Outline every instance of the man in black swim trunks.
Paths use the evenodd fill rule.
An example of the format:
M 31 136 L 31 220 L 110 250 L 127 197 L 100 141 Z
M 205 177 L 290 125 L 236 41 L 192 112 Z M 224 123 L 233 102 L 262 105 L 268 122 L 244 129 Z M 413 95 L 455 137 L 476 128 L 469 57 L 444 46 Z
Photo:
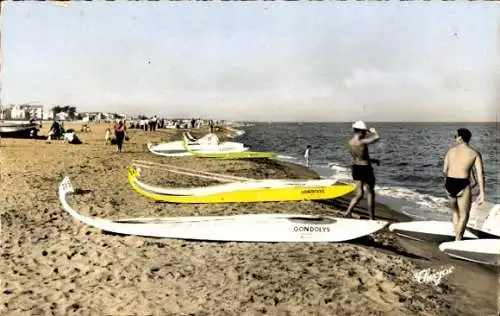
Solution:
M 448 194 L 451 209 L 453 210 L 453 214 L 452 218 L 455 230 L 455 240 L 458 241 L 462 239 L 469 217 L 471 206 L 472 192 L 471 194 L 470 178 L 473 177 L 473 167 L 475 169 L 480 192 L 477 201 L 480 205 L 484 200 L 484 170 L 481 154 L 476 150 L 469 146 L 469 142 L 472 136 L 470 130 L 463 128 L 457 130 L 455 137 L 456 145 L 448 150 L 445 156 L 444 161 L 443 171 L 445 178 L 445 188 Z
M 380 138 L 380 136 L 374 128 L 368 129 L 366 125 L 363 121 L 357 121 L 352 126 L 354 134 L 348 143 L 349 150 L 353 158 L 352 175 L 356 188 L 356 195 L 351 201 L 349 206 L 344 216 L 346 217 L 350 217 L 352 210 L 363 197 L 365 188 L 367 192 L 367 201 L 370 219 L 374 219 L 375 201 L 375 193 L 374 189 L 375 183 L 375 178 L 372 166 L 372 163 L 379 165 L 379 161 L 376 159 L 370 159 L 367 145 L 377 142 Z

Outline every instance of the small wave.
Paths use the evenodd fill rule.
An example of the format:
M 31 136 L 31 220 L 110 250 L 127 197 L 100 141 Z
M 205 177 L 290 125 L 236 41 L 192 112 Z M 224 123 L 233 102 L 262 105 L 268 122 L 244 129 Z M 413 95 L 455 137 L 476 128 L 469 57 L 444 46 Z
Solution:
M 411 189 L 398 186 L 376 186 L 375 190 L 378 196 L 377 201 L 388 206 L 392 209 L 414 218 L 434 220 L 438 220 L 449 219 L 449 210 L 446 204 L 446 199 L 427 194 L 423 194 Z M 351 178 L 350 170 L 335 163 L 329 163 L 327 168 L 323 166 L 319 168 L 312 168 L 320 175 L 327 178 L 338 179 Z M 324 170 L 330 170 L 330 174 L 326 175 Z
M 433 167 L 437 166 L 437 164 L 433 164 L 428 163 L 421 165 L 418 167 L 423 168 Z
M 376 188 L 378 194 L 385 195 L 395 197 L 399 199 L 410 201 L 415 203 L 421 207 L 417 212 L 423 211 L 426 209 L 436 213 L 437 215 L 449 212 L 446 199 L 426 194 L 419 193 L 413 190 L 407 188 L 399 187 L 380 187 Z
M 278 154 L 276 157 L 279 159 L 288 160 L 297 160 L 297 158 L 291 156 Z
M 328 165 L 329 169 L 334 171 L 337 172 L 348 172 L 348 168 L 344 167 L 334 163 L 329 163 Z
M 393 177 L 392 176 L 393 180 L 400 182 L 414 182 L 421 183 L 426 184 L 424 183 L 432 182 L 432 178 L 413 174 L 400 174 L 402 175 L 397 175 Z
M 236 137 L 244 135 L 246 133 L 245 131 L 240 129 L 236 129 L 232 127 L 229 126 L 225 128 L 230 131 L 232 133 L 233 133 L 232 137 Z

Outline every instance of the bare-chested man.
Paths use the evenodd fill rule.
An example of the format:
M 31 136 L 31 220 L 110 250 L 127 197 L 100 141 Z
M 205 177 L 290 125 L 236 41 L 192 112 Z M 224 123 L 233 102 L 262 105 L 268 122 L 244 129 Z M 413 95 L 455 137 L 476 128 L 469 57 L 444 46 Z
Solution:
M 459 128 L 455 137 L 456 145 L 447 151 L 445 156 L 443 170 L 445 178 L 445 188 L 449 197 L 450 207 L 453 211 L 452 218 L 455 230 L 455 240 L 458 241 L 462 239 L 469 218 L 472 197 L 470 180 L 473 176 L 473 167 L 475 168 L 480 192 L 477 202 L 481 204 L 484 200 L 484 181 L 483 164 L 481 154 L 476 150 L 469 146 L 469 142 L 472 136 L 470 130 L 463 128 Z
M 348 143 L 349 150 L 353 158 L 352 175 L 356 188 L 356 195 L 351 201 L 349 206 L 344 216 L 349 217 L 351 214 L 352 210 L 363 197 L 364 195 L 364 189 L 366 189 L 368 195 L 367 198 L 370 219 L 374 219 L 375 201 L 375 193 L 374 189 L 375 183 L 375 178 L 372 163 L 379 165 L 379 160 L 370 158 L 367 145 L 377 142 L 381 137 L 373 127 L 368 131 L 366 124 L 362 121 L 357 121 L 352 126 L 354 134 Z

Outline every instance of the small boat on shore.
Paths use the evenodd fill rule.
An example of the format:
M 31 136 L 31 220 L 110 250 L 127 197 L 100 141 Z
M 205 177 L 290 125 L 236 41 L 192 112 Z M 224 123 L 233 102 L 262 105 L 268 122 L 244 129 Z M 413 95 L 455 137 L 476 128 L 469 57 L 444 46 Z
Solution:
M 276 153 L 266 152 L 260 152 L 248 151 L 248 149 L 243 151 L 235 150 L 219 150 L 221 149 L 215 150 L 208 148 L 194 149 L 194 147 L 189 144 L 189 140 L 184 133 L 182 145 L 185 151 L 192 155 L 196 157 L 203 158 L 232 159 L 241 159 L 264 158 L 272 158 L 276 157 Z
M 453 223 L 445 221 L 413 221 L 407 222 L 394 223 L 389 225 L 389 230 L 394 233 L 400 236 L 411 239 L 421 241 L 440 243 L 454 240 L 455 238 Z M 464 233 L 464 239 L 477 239 L 477 236 L 466 230 Z
M 149 185 L 142 182 L 138 179 L 141 172 L 132 165 L 128 169 L 128 180 L 133 189 L 141 195 L 157 201 L 175 203 L 194 203 L 198 204 L 213 203 L 230 203 L 269 202 L 334 199 L 351 193 L 354 189 L 354 185 L 350 184 L 339 184 L 333 179 L 311 180 L 271 179 L 242 181 L 204 187 L 192 188 L 162 188 Z
M 440 244 L 439 249 L 444 253 L 451 257 L 482 264 L 496 266 L 500 266 L 500 239 L 477 239 L 475 240 L 466 240 L 446 242 Z
M 19 137 L 21 138 L 36 137 L 39 131 L 42 126 L 41 122 L 37 122 L 33 120 L 29 121 L 19 121 L 9 120 L 11 121 L 4 120 L 0 120 L 0 137 Z
M 194 152 L 200 151 L 219 152 L 243 152 L 249 150 L 242 143 L 234 142 L 220 142 L 220 141 L 216 134 L 210 133 L 199 139 L 188 133 L 183 134 L 183 140 L 176 141 L 160 144 L 147 143 L 148 148 L 153 155 L 174 157 L 189 156 Z M 186 141 L 190 149 L 192 152 L 188 152 L 184 146 L 184 141 Z
M 500 237 L 500 204 L 495 204 L 486 201 L 481 204 L 473 203 L 471 209 L 467 226 L 468 229 L 492 236 L 496 237 Z
M 254 214 L 215 216 L 174 217 L 168 218 L 133 218 L 113 220 L 88 217 L 80 214 L 70 206 L 66 200 L 66 195 L 75 192 L 69 178 L 65 177 L 60 183 L 58 192 L 59 198 L 64 210 L 74 218 L 90 226 L 106 231 L 121 234 L 163 238 L 194 240 L 248 242 L 342 242 L 359 238 L 376 232 L 384 228 L 388 223 L 384 221 L 336 218 L 327 216 L 320 216 L 297 214 Z

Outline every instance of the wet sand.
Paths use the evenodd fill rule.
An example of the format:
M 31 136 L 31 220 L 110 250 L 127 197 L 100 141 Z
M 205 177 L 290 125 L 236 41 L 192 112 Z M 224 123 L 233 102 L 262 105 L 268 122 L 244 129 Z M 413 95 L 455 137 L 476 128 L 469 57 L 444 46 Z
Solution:
M 300 166 L 274 162 L 213 160 L 189 157 L 177 158 L 156 157 L 149 153 L 145 145 L 149 141 L 159 142 L 179 139 L 180 132 L 173 130 L 150 132 L 129 129 L 130 141 L 125 144 L 123 153 L 116 153 L 114 146 L 104 144 L 104 124 L 91 126 L 92 132 L 77 134 L 85 144 L 73 145 L 55 141 L 49 144 L 42 140 L 0 139 L 0 195 L 2 262 L 0 270 L 1 290 L 0 315 L 338 315 L 495 315 L 497 311 L 499 282 L 497 270 L 449 258 L 440 253 L 435 245 L 401 239 L 385 231 L 348 243 L 262 244 L 201 242 L 112 235 L 82 224 L 63 211 L 57 198 L 57 186 L 64 176 L 68 174 L 74 186 L 86 193 L 71 196 L 67 199 L 73 208 L 84 214 L 106 218 L 147 217 L 257 213 L 288 213 L 340 215 L 348 198 L 326 203 L 310 202 L 256 203 L 209 205 L 181 205 L 158 203 L 140 196 L 131 189 L 127 181 L 127 167 L 133 159 L 138 159 L 253 178 L 317 178 L 316 174 Z M 143 169 L 144 182 L 180 186 L 206 185 L 212 181 Z M 417 282 L 414 273 L 428 267 L 441 270 L 452 266 L 456 269 L 438 285 Z M 378 204 L 377 215 L 390 220 L 406 220 L 402 215 Z M 361 215 L 365 209 L 362 204 L 355 214 Z M 192 133 L 203 137 L 207 130 Z

